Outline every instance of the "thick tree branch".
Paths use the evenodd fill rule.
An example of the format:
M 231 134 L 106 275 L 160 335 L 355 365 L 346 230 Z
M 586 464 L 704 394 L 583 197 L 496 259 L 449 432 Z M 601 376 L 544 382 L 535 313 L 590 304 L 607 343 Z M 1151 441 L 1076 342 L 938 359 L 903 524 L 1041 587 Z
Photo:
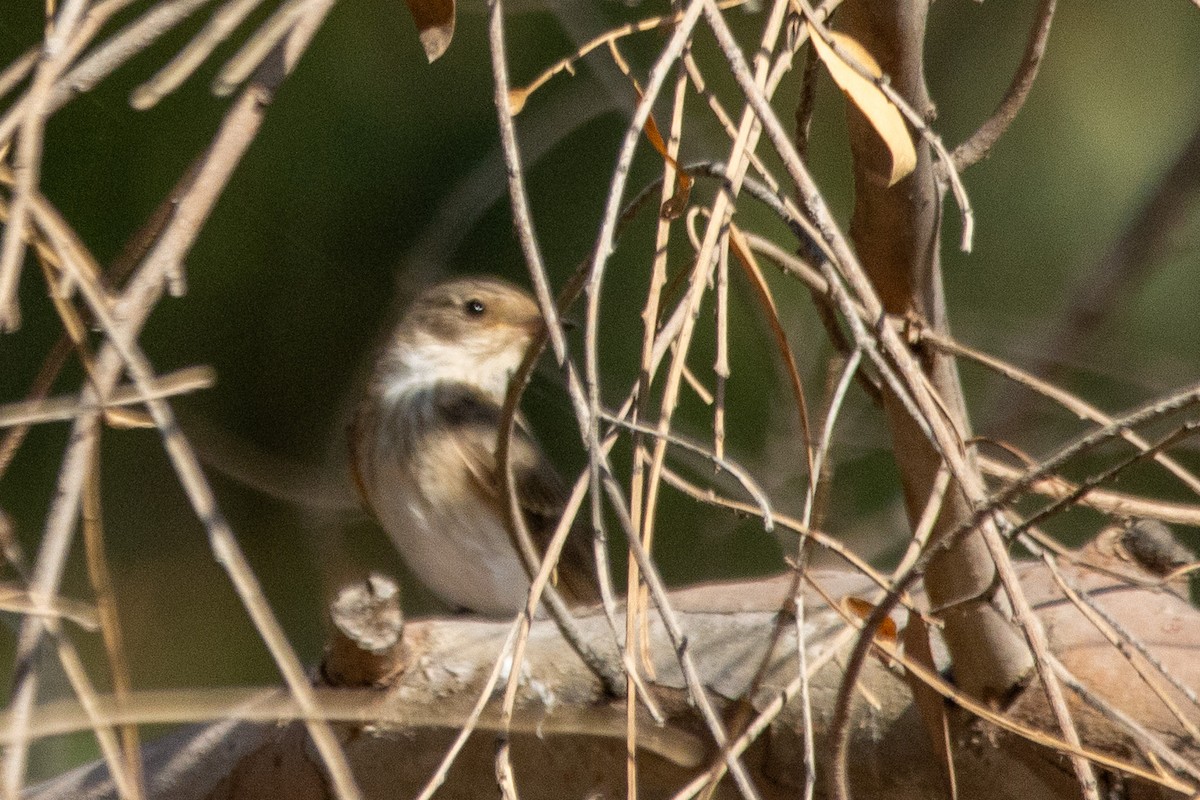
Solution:
M 328 719 L 346 721 L 347 753 L 367 797 L 414 796 L 428 779 L 480 691 L 511 624 L 458 618 L 410 622 L 402 633 L 408 666 L 388 689 L 323 691 L 318 694 Z M 572 653 L 548 619 L 532 627 L 511 735 L 516 782 L 522 797 L 551 798 L 597 792 L 613 797 L 624 791 L 624 710 L 605 699 L 599 681 Z M 260 724 L 262 719 L 287 718 L 298 710 L 285 693 L 272 692 L 240 706 L 250 722 L 220 722 L 180 732 L 146 747 L 150 797 L 241 800 L 282 796 L 327 797 L 329 793 L 297 723 L 279 729 Z M 1057 735 L 1039 693 L 1027 693 L 1018 707 L 1000 717 L 932 676 L 924 676 L 953 699 L 947 707 L 961 796 L 1060 798 L 1074 781 L 1055 751 L 1069 748 Z M 1184 761 L 1200 758 L 1200 743 L 1188 740 L 1182 726 L 1124 657 L 1060 589 L 1055 575 L 1042 564 L 1021 565 L 1022 584 L 1047 631 L 1057 661 L 1088 693 L 1088 700 L 1136 719 L 1158 747 L 1171 747 Z M 790 576 L 762 581 L 697 587 L 673 593 L 701 674 L 727 710 L 750 688 L 775 626 L 776 609 L 790 589 Z M 855 703 L 850 780 L 859 796 L 934 798 L 942 795 L 941 772 L 925 738 L 913 735 L 916 713 L 900 669 L 873 658 L 863 674 L 863 692 Z M 651 630 L 651 652 L 660 677 L 653 689 L 668 716 L 665 728 L 640 717 L 640 789 L 644 797 L 667 797 L 707 771 L 717 754 L 696 711 L 686 703 L 685 681 L 665 629 L 656 621 Z M 1059 566 L 1076 591 L 1085 591 L 1108 618 L 1139 634 L 1151 654 L 1185 686 L 1200 685 L 1200 616 L 1171 591 L 1137 588 L 1080 566 Z M 763 798 L 791 797 L 803 782 L 795 630 L 786 625 L 760 688 L 751 697 L 757 735 L 742 756 Z M 858 574 L 815 570 L 810 580 L 822 590 L 807 593 L 806 654 L 811 666 L 817 754 L 826 752 L 830 706 L 843 675 L 837 654 L 846 644 L 844 618 L 821 600 L 821 593 L 837 598 L 867 594 L 872 586 Z M 1138 743 L 1100 713 L 1084 711 L 1084 702 L 1072 698 L 1082 737 L 1082 751 L 1118 771 L 1180 791 L 1194 792 L 1190 777 L 1167 772 L 1156 778 Z M 494 738 L 501 721 L 494 700 L 479 718 L 479 727 L 448 774 L 440 796 L 466 798 L 495 792 Z M 116 796 L 103 764 L 79 769 L 32 790 L 29 800 L 98 799 Z M 70 725 L 65 708 L 35 714 L 34 731 L 53 720 L 59 731 Z M 579 619 L 584 631 L 603 636 L 608 623 L 600 613 Z M 1194 720 L 1198 709 L 1170 686 L 1165 691 Z M 1098 565 L 1109 557 L 1089 546 L 1078 557 Z M 728 779 L 718 786 L 716 797 L 734 797 L 737 791 Z M 138 721 L 138 703 L 112 719 Z M 969 747 L 983 733 L 996 747 Z M 227 700 L 211 713 L 236 715 Z

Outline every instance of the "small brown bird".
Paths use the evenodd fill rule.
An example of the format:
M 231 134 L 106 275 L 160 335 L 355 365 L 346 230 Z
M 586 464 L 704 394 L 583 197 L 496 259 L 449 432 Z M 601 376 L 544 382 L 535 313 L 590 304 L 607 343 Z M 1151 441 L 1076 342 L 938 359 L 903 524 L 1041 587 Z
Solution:
M 503 402 L 510 379 L 544 322 L 531 295 L 498 279 L 480 277 L 451 280 L 428 288 L 413 302 L 385 347 L 351 432 L 352 465 L 365 500 L 416 576 L 448 605 L 489 615 L 510 615 L 524 606 L 530 582 L 508 530 L 496 454 Z M 543 552 L 562 514 L 566 494 L 563 482 L 519 418 L 509 449 L 517 493 L 536 546 Z M 590 535 L 578 524 L 569 535 L 557 567 L 557 587 L 569 603 L 588 603 L 598 599 Z

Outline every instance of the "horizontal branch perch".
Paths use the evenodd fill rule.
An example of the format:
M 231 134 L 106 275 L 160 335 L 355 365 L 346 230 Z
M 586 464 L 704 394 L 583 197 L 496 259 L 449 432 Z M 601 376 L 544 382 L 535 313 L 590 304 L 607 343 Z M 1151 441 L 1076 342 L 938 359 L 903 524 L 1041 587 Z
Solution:
M 321 710 L 337 726 L 357 778 L 367 797 L 414 797 L 430 778 L 477 696 L 512 623 L 461 618 L 412 621 L 403 628 L 405 667 L 390 686 L 376 690 L 325 688 L 317 694 Z M 300 723 L 264 724 L 294 719 L 298 710 L 283 690 L 237 690 L 140 694 L 123 710 L 108 705 L 114 723 L 226 718 L 181 730 L 146 747 L 149 798 L 207 798 L 328 797 L 330 792 Z M 517 783 L 522 797 L 617 796 L 624 790 L 625 707 L 605 697 L 595 677 L 562 640 L 551 620 L 534 623 L 510 735 Z M 789 576 L 774 579 L 696 587 L 672 595 L 705 685 L 737 737 L 752 719 L 738 702 L 753 684 L 790 588 Z M 942 768 L 924 737 L 900 665 L 873 658 L 864 674 L 855 704 L 851 783 L 862 797 L 942 797 Z M 1048 632 L 1055 656 L 1093 695 L 1131 718 L 1192 762 L 1200 756 L 1200 744 L 1186 741 L 1178 725 L 1125 659 L 1065 596 L 1042 564 L 1021 564 L 1022 584 Z M 1008 709 L 1003 727 L 991 726 L 949 702 L 953 752 L 960 796 L 1058 797 L 1073 784 L 1061 755 L 1011 732 L 1036 728 L 1043 742 L 1057 733 L 1036 687 Z M 639 787 L 644 797 L 671 797 L 722 760 L 688 698 L 675 653 L 657 620 L 651 626 L 651 651 L 658 675 L 653 690 L 668 719 L 663 727 L 639 715 Z M 1074 584 L 1149 648 L 1162 667 L 1185 686 L 1200 686 L 1200 615 L 1173 591 L 1135 588 L 1080 566 L 1062 566 Z M 784 625 L 751 704 L 757 713 L 790 700 L 743 757 L 763 798 L 791 796 L 802 782 L 799 706 L 792 698 L 797 669 L 795 625 Z M 842 613 L 819 601 L 816 592 L 806 598 L 805 630 L 816 724 L 817 752 L 821 754 L 827 719 L 843 672 L 835 655 L 849 641 Z M 490 796 L 495 790 L 493 759 L 498 727 L 498 700 L 489 706 L 438 793 L 442 797 Z M 1072 696 L 1085 748 L 1143 775 L 1153 774 L 1133 739 Z M 32 789 L 30 800 L 115 798 L 105 766 L 96 763 Z M 817 571 L 809 579 L 831 598 L 869 597 L 875 586 L 853 572 Z M 31 730 L 48 734 L 86 725 L 70 704 L 52 704 L 38 709 Z M 584 634 L 601 640 L 612 635 L 603 614 L 580 617 Z M 1080 559 L 1099 566 L 1112 555 L 1092 545 L 1079 552 Z M 1200 714 L 1182 693 L 1166 689 L 1193 720 Z M 1163 774 L 1162 783 L 1180 790 L 1192 779 Z M 719 785 L 716 797 L 737 796 L 728 779 Z M 997 773 L 1006 776 L 1000 792 L 994 784 Z

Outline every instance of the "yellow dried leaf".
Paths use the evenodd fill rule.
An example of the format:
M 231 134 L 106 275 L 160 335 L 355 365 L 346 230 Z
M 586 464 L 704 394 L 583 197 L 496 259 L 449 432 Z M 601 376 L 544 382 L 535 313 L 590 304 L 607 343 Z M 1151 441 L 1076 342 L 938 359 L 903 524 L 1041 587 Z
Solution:
M 431 63 L 442 55 L 450 45 L 455 29 L 455 0 L 406 0 L 418 32 L 419 38 L 428 59 Z
M 824 41 L 809 22 L 807 26 L 811 41 L 818 55 L 839 87 L 863 114 L 881 138 L 891 155 L 892 166 L 887 185 L 891 186 L 912 172 L 916 163 L 915 149 L 906 124 L 900 112 L 887 98 L 877 85 L 860 74 Z M 875 59 L 852 37 L 832 31 L 831 36 L 839 48 L 877 77 L 883 74 Z

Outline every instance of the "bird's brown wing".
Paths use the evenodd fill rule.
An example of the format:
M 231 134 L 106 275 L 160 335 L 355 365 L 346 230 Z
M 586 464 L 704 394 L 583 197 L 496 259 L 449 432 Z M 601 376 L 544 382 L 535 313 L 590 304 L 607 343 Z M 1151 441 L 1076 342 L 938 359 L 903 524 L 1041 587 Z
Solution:
M 456 437 L 461 455 L 481 494 L 493 500 L 499 513 L 507 515 L 507 500 L 502 494 L 495 453 L 501 416 L 500 407 L 473 391 L 454 391 L 442 386 L 442 395 L 437 404 L 444 420 L 457 426 L 460 435 Z M 567 495 L 562 479 L 522 424 L 514 428 L 509 450 L 515 487 L 525 520 L 540 556 L 544 554 L 565 506 Z M 577 518 L 564 544 L 557 571 L 557 585 L 569 602 L 590 603 L 599 599 L 591 535 L 582 518 Z
M 540 553 L 544 553 L 563 513 L 568 494 L 562 479 L 533 439 L 522 428 L 516 428 L 510 446 L 515 486 L 532 535 Z M 591 532 L 584 512 L 580 510 L 564 543 L 559 562 L 557 585 L 568 600 L 580 603 L 591 603 L 599 600 Z

